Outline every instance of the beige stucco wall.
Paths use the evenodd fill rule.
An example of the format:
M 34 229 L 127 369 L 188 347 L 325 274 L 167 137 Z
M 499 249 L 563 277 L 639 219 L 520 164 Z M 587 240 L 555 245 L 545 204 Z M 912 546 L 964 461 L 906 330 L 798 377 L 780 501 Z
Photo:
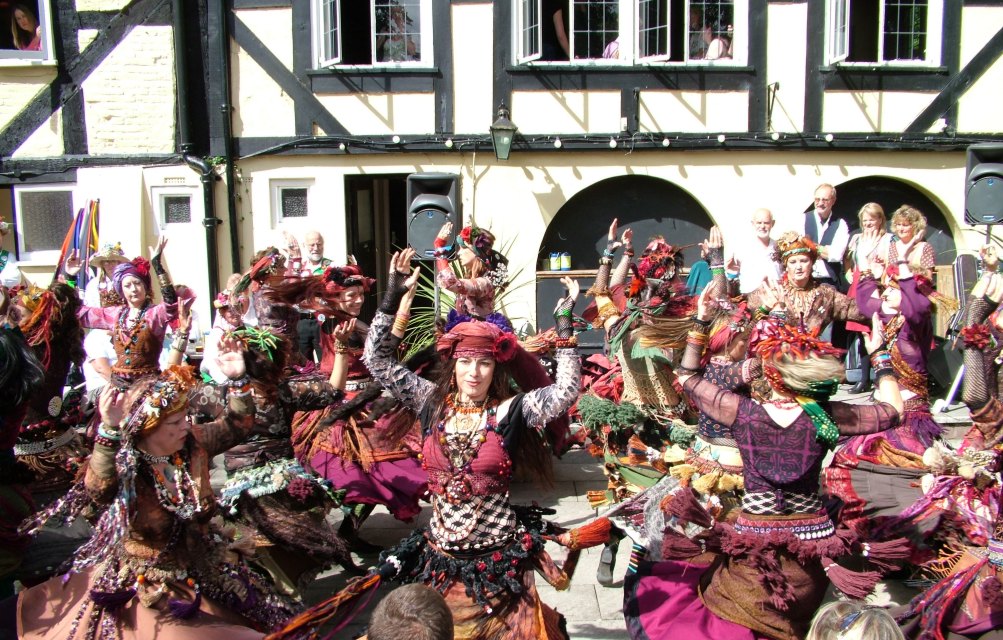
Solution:
M 779 83 L 772 116 L 772 130 L 784 132 L 795 132 L 803 130 L 805 95 L 805 62 L 807 53 L 807 3 L 772 4 L 768 5 L 768 22 L 770 33 L 784 34 L 784 37 L 769 37 L 767 44 L 767 64 L 766 75 L 767 83 Z
M 231 88 L 235 108 L 233 115 L 233 135 L 239 137 L 272 136 L 290 136 L 295 134 L 295 119 L 293 101 L 270 76 L 261 69 L 242 48 L 234 44 L 231 50 L 232 84 Z M 271 51 L 287 69 L 292 69 L 292 24 L 291 9 L 234 10 L 235 17 L 242 22 L 263 42 L 267 43 Z
M 410 134 L 414 135 L 427 134 L 432 131 L 435 114 L 435 99 L 433 93 L 395 93 L 393 94 L 357 94 L 317 95 L 318 99 L 338 120 L 349 131 L 360 131 L 370 135 Z
M 493 8 L 491 3 L 479 4 L 456 4 L 452 5 L 453 37 L 452 55 L 454 62 L 453 74 L 454 108 L 454 131 L 462 133 L 484 133 L 493 121 L 498 105 L 493 104 L 492 74 L 484 71 L 492 68 L 493 62 L 492 48 L 483 46 L 484 42 L 493 42 Z
M 524 135 L 541 134 L 566 134 L 615 133 L 621 131 L 620 91 L 518 91 L 513 92 L 511 110 L 513 121 L 518 124 L 520 133 Z
M 959 102 L 958 131 L 999 133 L 1003 128 L 999 106 L 1003 84 L 1003 60 L 997 59 L 980 79 L 972 85 Z M 962 68 L 981 50 L 985 43 L 1003 27 L 1003 7 L 966 7 L 963 13 L 961 51 L 961 62 Z
M 88 146 L 90 154 L 167 153 L 175 151 L 175 86 L 172 29 L 167 26 L 137 26 L 128 33 L 121 42 L 82 83 Z
M 927 106 L 936 94 L 932 93 L 881 91 L 827 91 L 824 96 L 823 115 L 823 131 L 835 133 L 844 132 L 889 132 L 904 131 Z
M 62 109 L 58 108 L 47 120 L 43 125 L 34 131 L 14 153 L 12 157 L 16 158 L 31 157 L 50 157 L 62 155 L 64 150 L 62 122 Z
M 28 67 L 5 67 L 0 70 L 0 128 L 6 127 L 13 117 L 23 110 L 28 103 L 56 77 L 56 71 L 54 67 L 42 66 L 32 66 Z
M 639 110 L 639 130 L 643 132 L 657 132 L 678 131 L 716 133 L 725 132 L 743 132 L 748 130 L 748 92 L 742 91 L 723 92 L 674 91 L 642 91 L 640 95 Z

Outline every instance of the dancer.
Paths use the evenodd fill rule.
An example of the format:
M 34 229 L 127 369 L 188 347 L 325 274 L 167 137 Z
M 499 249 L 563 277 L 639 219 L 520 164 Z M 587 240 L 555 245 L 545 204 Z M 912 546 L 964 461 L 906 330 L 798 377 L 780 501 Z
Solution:
M 506 288 L 508 279 L 507 258 L 494 249 L 495 237 L 488 229 L 472 226 L 464 227 L 455 238 L 455 247 L 447 244 L 453 228 L 452 223 L 446 223 L 441 229 L 434 243 L 435 248 L 437 280 L 440 287 L 453 293 L 455 297 L 454 309 L 459 313 L 479 318 L 485 318 L 494 311 L 494 299 Z M 455 253 L 460 269 L 460 275 L 454 273 L 448 258 Z
M 161 237 L 155 250 L 151 250 L 150 262 L 140 257 L 119 265 L 114 269 L 113 282 L 115 292 L 125 300 L 125 305 L 102 308 L 82 306 L 78 312 L 81 325 L 86 328 L 110 330 L 117 359 L 112 368 L 112 372 L 119 382 L 131 382 L 146 376 L 156 375 L 160 371 L 159 360 L 168 323 L 176 318 L 178 299 L 168 273 L 162 263 L 162 254 L 167 242 L 166 237 Z M 150 268 L 157 274 L 163 302 L 152 305 Z M 82 266 L 75 252 L 67 262 L 64 270 L 68 277 L 74 278 Z
M 42 517 L 78 517 L 92 500 L 103 508 L 90 543 L 78 550 L 69 573 L 21 593 L 18 604 L 18 635 L 25 639 L 119 638 L 123 640 L 165 637 L 261 638 L 261 632 L 282 625 L 296 609 L 288 600 L 274 593 L 226 542 L 226 534 L 210 521 L 218 511 L 209 480 L 209 459 L 241 441 L 252 428 L 254 406 L 249 385 L 240 383 L 246 372 L 239 342 L 229 337 L 220 350 L 221 366 L 231 380 L 225 415 L 216 422 L 192 427 L 186 416 L 189 392 L 195 380 L 189 368 L 175 367 L 138 383 L 130 395 L 135 399 L 130 408 L 127 395 L 110 386 L 103 391 L 99 404 L 102 423 L 84 479 Z
M 424 435 L 423 463 L 429 473 L 433 517 L 427 529 L 419 530 L 382 556 L 381 573 L 403 582 L 422 582 L 442 592 L 453 614 L 456 638 L 487 639 L 566 639 L 562 617 L 541 601 L 534 585 L 533 569 L 541 570 L 551 583 L 565 588 L 569 578 L 555 567 L 543 547 L 543 523 L 538 511 L 513 508 L 507 500 L 513 465 L 520 465 L 531 475 L 545 479 L 551 477 L 550 455 L 540 431 L 544 424 L 570 407 L 578 392 L 579 363 L 569 315 L 579 289 L 572 279 L 564 279 L 570 293 L 558 304 L 557 384 L 512 396 L 511 381 L 520 377 L 521 363 L 533 358 L 520 349 L 514 336 L 491 322 L 469 319 L 448 325 L 436 347 L 446 363 L 438 384 L 423 379 L 396 362 L 389 336 L 398 302 L 407 289 L 412 249 L 393 255 L 387 293 L 369 331 L 364 359 L 375 377 L 421 417 Z M 288 626 L 281 637 L 300 636 L 330 617 L 341 603 L 380 582 L 376 575 L 317 606 Z
M 697 328 L 688 337 L 679 377 L 692 402 L 723 425 L 730 426 L 742 456 L 745 491 L 736 523 L 726 524 L 700 506 L 691 493 L 677 493 L 664 507 L 686 533 L 667 528 L 662 553 L 665 562 L 645 566 L 625 584 L 625 610 L 632 637 L 643 638 L 682 633 L 686 638 L 751 638 L 761 635 L 782 640 L 802 638 L 831 581 L 848 596 L 859 598 L 868 594 L 881 575 L 876 572 L 855 573 L 835 563 L 834 559 L 862 549 L 852 532 L 836 528 L 823 508 L 816 488 L 823 458 L 839 436 L 880 431 L 896 426 L 903 408 L 894 372 L 881 351 L 880 322 L 874 318 L 874 330 L 868 341 L 868 350 L 875 354 L 878 385 L 886 402 L 856 405 L 828 401 L 843 373 L 835 349 L 809 333 L 796 332 L 780 322 L 768 320 L 758 325 L 749 350 L 761 358 L 771 394 L 760 402 L 724 390 L 699 376 L 710 312 L 705 298 L 698 308 Z M 888 558 L 903 558 L 899 542 L 865 546 L 869 561 L 887 566 Z M 694 562 L 704 550 L 720 552 L 710 565 Z
M 792 326 L 800 326 L 809 331 L 817 329 L 821 332 L 834 321 L 868 321 L 859 311 L 855 301 L 830 286 L 821 285 L 812 275 L 812 268 L 818 258 L 818 248 L 811 239 L 788 231 L 777 240 L 777 247 L 784 272 L 780 283 L 766 282 L 748 296 L 748 307 L 763 317 L 779 301 L 786 314 L 786 322 Z

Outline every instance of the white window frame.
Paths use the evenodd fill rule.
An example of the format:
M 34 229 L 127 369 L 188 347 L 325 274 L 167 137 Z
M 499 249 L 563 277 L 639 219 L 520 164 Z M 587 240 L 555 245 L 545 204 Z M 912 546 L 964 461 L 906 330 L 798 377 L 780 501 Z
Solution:
M 55 57 L 54 44 L 51 34 L 53 33 L 51 3 L 56 0 L 37 0 L 39 11 L 38 19 L 41 30 L 41 49 L 37 51 L 25 51 L 14 49 L 0 49 L 0 67 L 31 66 L 49 66 L 57 64 Z M 2 28 L 9 29 L 9 25 L 5 24 Z
M 316 201 L 315 179 L 270 179 L 269 184 L 272 228 L 294 227 L 302 224 L 311 219 L 312 215 L 318 210 L 319 205 Z M 281 192 L 286 189 L 303 189 L 307 189 L 307 216 L 284 218 L 281 213 Z
M 850 0 L 827 0 L 826 13 L 827 26 L 825 33 L 827 64 L 833 64 L 845 61 L 849 52 L 849 42 L 850 24 L 849 20 L 851 7 Z
M 542 56 L 542 34 L 543 30 L 542 19 L 542 0 L 516 0 L 518 4 L 517 9 L 514 13 L 516 22 L 514 31 L 518 44 L 516 48 L 517 64 L 523 64 L 539 60 Z M 527 52 L 524 47 L 527 40 L 525 36 L 530 31 L 535 29 L 535 50 Z M 526 15 L 529 8 L 535 8 L 535 19 Z
M 25 226 L 24 222 L 25 214 L 21 201 L 23 193 L 38 192 L 70 192 L 71 198 L 70 225 L 72 226 L 80 205 L 77 201 L 75 189 L 76 184 L 58 184 L 14 185 L 13 189 L 14 209 L 16 228 L 17 254 L 19 263 L 28 263 L 44 265 L 53 265 L 57 263 L 61 249 L 28 251 L 25 247 Z
M 315 68 L 364 69 L 430 68 L 434 67 L 432 3 L 441 0 L 419 0 L 420 38 L 418 43 L 420 60 L 408 61 L 376 61 L 376 28 L 375 5 L 374 0 L 311 0 L 311 24 L 313 55 Z M 341 64 L 344 54 L 341 38 L 345 25 L 341 24 L 341 5 L 343 1 L 348 2 L 358 2 L 365 1 L 369 3 L 371 52 L 373 58 L 369 64 Z M 334 42 L 329 42 L 325 34 L 331 26 L 333 21 Z M 325 6 L 334 6 L 333 18 L 329 20 L 324 10 Z
M 605 67 L 616 66 L 746 66 L 748 58 L 749 0 L 734 0 L 734 24 L 732 44 L 732 58 L 715 60 L 689 59 L 688 29 L 684 31 L 684 61 L 671 61 L 671 9 L 666 16 L 666 23 L 663 27 L 667 32 L 667 39 L 670 44 L 667 54 L 642 57 L 640 53 L 640 0 L 619 0 L 619 31 L 621 59 L 594 58 L 565 61 L 542 61 L 540 52 L 525 52 L 522 37 L 526 19 L 522 8 L 531 4 L 534 0 L 510 0 L 513 5 L 512 35 L 513 39 L 513 62 L 518 65 L 589 66 Z M 574 13 L 568 17 L 568 36 L 571 50 L 574 51 Z M 535 0 L 539 21 L 545 19 L 542 15 L 542 0 Z M 684 15 L 690 15 L 690 0 L 682 0 L 685 4 Z M 541 43 L 537 51 L 542 51 L 542 27 L 539 35 Z
M 156 216 L 160 229 L 179 228 L 185 225 L 201 223 L 204 216 L 200 202 L 197 198 L 198 188 L 194 186 L 178 185 L 151 187 Z M 165 200 L 169 197 L 189 197 L 191 218 L 187 223 L 167 222 L 167 211 Z
M 935 67 L 941 65 L 943 20 L 944 14 L 944 0 L 928 0 L 926 32 L 926 58 L 919 60 L 884 60 L 884 22 L 886 7 L 886 0 L 879 0 L 877 61 L 846 61 L 849 51 L 849 18 L 854 0 L 826 0 L 826 26 L 825 30 L 827 43 L 832 41 L 836 36 L 836 29 L 840 26 L 834 23 L 832 5 L 841 2 L 846 3 L 846 46 L 842 57 L 834 56 L 831 47 L 826 47 L 826 63 L 830 65 L 838 64 L 842 66 L 871 66 Z

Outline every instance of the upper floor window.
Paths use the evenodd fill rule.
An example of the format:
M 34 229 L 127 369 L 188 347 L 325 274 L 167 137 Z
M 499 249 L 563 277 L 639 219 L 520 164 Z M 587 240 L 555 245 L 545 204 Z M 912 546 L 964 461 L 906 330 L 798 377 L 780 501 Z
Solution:
M 656 62 L 709 63 L 743 64 L 746 56 L 748 0 L 515 0 L 517 4 L 516 16 L 517 62 L 560 61 L 624 64 Z
M 317 67 L 328 67 L 336 65 L 404 67 L 411 66 L 430 66 L 432 62 L 432 39 L 431 0 L 313 0 L 313 22 L 315 62 Z
M 943 0 L 827 0 L 827 63 L 876 63 L 938 65 L 940 61 L 943 8 Z
M 0 22 L 3 26 L 0 30 L 0 64 L 18 62 L 42 62 L 51 61 L 54 57 L 51 38 L 51 24 L 49 0 L 17 0 L 13 2 L 0 4 Z

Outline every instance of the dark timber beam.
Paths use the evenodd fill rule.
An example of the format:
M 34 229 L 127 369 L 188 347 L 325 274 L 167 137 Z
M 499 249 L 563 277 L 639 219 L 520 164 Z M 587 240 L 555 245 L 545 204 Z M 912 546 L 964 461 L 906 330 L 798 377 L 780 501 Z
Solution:
M 924 111 L 906 128 L 905 133 L 918 133 L 926 131 L 941 117 L 951 109 L 967 91 L 988 69 L 1000 56 L 1003 51 L 1003 29 L 1000 29 L 967 64 L 948 83 L 940 93 L 935 97 Z

